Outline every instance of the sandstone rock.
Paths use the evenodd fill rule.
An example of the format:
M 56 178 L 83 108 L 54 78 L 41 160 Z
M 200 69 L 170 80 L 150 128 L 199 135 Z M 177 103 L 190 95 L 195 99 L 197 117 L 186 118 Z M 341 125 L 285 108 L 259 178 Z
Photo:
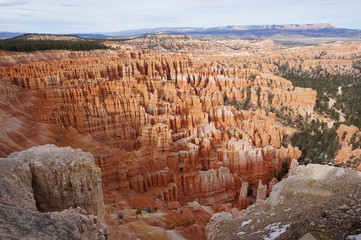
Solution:
M 168 203 L 167 206 L 170 210 L 174 210 L 178 209 L 182 207 L 179 203 L 180 202 L 176 202 L 175 201 Z
M 22 208 L 32 211 L 37 211 L 36 202 L 34 196 L 34 192 L 32 186 L 32 181 L 33 177 L 28 163 L 21 161 L 12 160 L 0 158 L 0 194 L 0 202 L 10 203 Z
M 210 205 L 215 202 L 227 201 L 231 199 L 234 199 L 236 194 L 235 189 L 235 182 L 234 178 L 229 169 L 225 167 L 222 167 L 217 170 L 212 169 L 205 171 L 201 171 L 197 174 L 187 174 L 183 176 L 179 176 L 176 181 L 176 184 L 179 186 L 178 191 L 178 195 L 179 201 L 183 203 L 188 202 L 193 199 L 198 199 L 198 202 L 204 205 Z
M 7 203 L 0 201 L 0 239 L 22 239 L 26 240 L 41 239 L 72 239 L 103 240 L 108 239 L 108 233 L 105 224 L 100 222 L 96 216 L 90 215 L 84 215 L 83 212 L 76 209 L 66 210 L 61 212 L 41 213 L 32 211 Z
M 103 197 L 101 189 L 101 178 L 99 168 L 94 165 L 92 154 L 69 148 L 59 148 L 53 145 L 37 146 L 25 151 L 13 153 L 7 158 L 0 158 L 1 173 L 0 178 L 0 226 L 0 238 L 33 239 L 107 239 L 107 232 L 105 224 L 101 223 L 104 216 L 104 210 Z
M 346 204 L 348 209 L 359 204 L 358 200 L 361 193 L 358 186 L 361 178 L 361 173 L 354 171 L 322 165 L 311 164 L 306 166 L 299 166 L 294 176 L 283 180 L 274 186 L 269 198 L 263 202 L 255 204 L 240 213 L 236 219 L 229 218 L 219 218 L 215 215 L 212 217 L 207 226 L 206 231 L 208 239 L 249 239 L 251 240 L 262 239 L 266 236 L 277 236 L 281 239 L 299 239 L 307 233 L 311 232 L 315 234 L 320 234 L 314 236 L 327 236 L 337 239 L 342 239 L 342 236 L 358 234 L 360 230 L 352 224 L 360 222 L 360 214 L 356 212 L 356 208 L 352 211 L 346 210 Z M 352 192 L 352 197 L 348 194 Z
M 262 184 L 262 182 L 260 179 L 259 182 L 257 190 L 256 201 L 263 200 L 265 200 L 267 196 L 267 185 Z
M 316 91 L 294 87 L 290 81 L 278 76 L 278 67 L 287 64 L 292 71 L 301 71 L 310 77 L 315 69 L 321 69 L 326 73 L 354 74 L 356 70 L 352 66 L 352 55 L 360 49 L 360 43 L 337 43 L 333 46 L 325 45 L 305 48 L 272 50 L 274 43 L 269 41 L 201 41 L 175 36 L 168 39 L 164 36 L 147 37 L 110 45 L 118 50 L 98 50 L 85 52 L 59 51 L 49 51 L 25 53 L 0 51 L 0 156 L 6 156 L 13 152 L 48 143 L 78 148 L 93 153 L 96 164 L 101 168 L 104 193 L 108 205 L 123 201 L 130 201 L 140 194 L 163 201 L 178 201 L 182 204 L 198 199 L 203 204 L 213 205 L 217 203 L 236 202 L 243 182 L 249 182 L 249 201 L 254 201 L 260 180 L 267 187 L 267 195 L 271 190 L 275 179 L 292 160 L 301 157 L 300 150 L 291 146 L 282 147 L 295 130 L 280 123 L 278 113 L 283 113 L 293 118 L 299 115 L 317 119 L 317 115 L 313 112 L 316 100 Z M 13 199 L 29 209 L 35 208 L 34 202 L 18 200 L 10 193 L 0 198 Z M 40 183 L 52 177 L 46 176 L 33 164 L 30 170 L 36 171 Z M 314 59 L 317 53 L 331 50 L 333 55 L 329 54 L 321 59 Z M 26 198 L 30 198 L 32 188 L 26 187 L 20 189 Z M 349 146 L 339 152 L 347 158 L 351 157 Z M 73 184 L 77 199 L 83 188 Z M 148 44 L 161 51 L 141 49 Z M 69 207 L 72 202 L 60 200 Z M 66 197 L 73 197 L 72 193 L 66 193 Z M 50 187 L 40 184 L 42 189 Z M 94 211 L 96 207 L 87 206 Z M 59 209 L 58 205 L 51 208 Z
M 101 186 L 100 170 L 95 166 L 93 158 L 91 154 L 69 148 L 59 148 L 53 145 L 43 145 L 45 146 L 35 147 L 24 151 L 11 154 L 7 159 L 1 159 L 14 166 L 18 164 L 26 164 L 28 165 L 31 178 L 25 180 L 30 180 L 34 196 L 38 210 L 47 212 L 54 211 L 59 211 L 67 209 L 71 207 L 80 207 L 86 210 L 88 214 L 96 215 L 103 219 L 104 213 L 104 207 Z
M 238 203 L 240 207 L 240 208 L 244 208 L 248 207 L 249 202 L 248 202 L 247 198 L 248 192 L 249 183 L 247 182 L 242 182 L 242 186 L 240 190 L 238 201 Z
M 294 176 L 296 174 L 296 170 L 299 165 L 297 160 L 296 159 L 292 159 L 290 166 L 289 173 L 288 171 L 288 176 Z
M 269 183 L 268 185 L 268 189 L 267 193 L 268 195 L 272 192 L 273 188 L 278 182 L 278 181 L 275 177 L 273 178 L 272 179 Z
M 268 183 L 281 168 L 285 160 L 298 157 L 296 150 L 291 147 L 286 149 L 280 148 L 284 132 L 290 131 L 277 123 L 274 117 L 268 115 L 263 111 L 239 111 L 229 106 L 222 106 L 225 98 L 241 101 L 250 96 L 247 89 L 252 86 L 260 91 L 260 98 L 253 90 L 253 98 L 257 103 L 269 107 L 273 102 L 268 98 L 271 92 L 295 96 L 290 102 L 295 101 L 297 95 L 289 81 L 270 74 L 262 74 L 257 70 L 244 70 L 225 67 L 221 69 L 215 64 L 207 60 L 203 63 L 193 62 L 188 56 L 160 54 L 155 57 L 153 52 L 147 51 L 118 52 L 114 51 L 99 51 L 71 54 L 67 51 L 50 53 L 32 53 L 28 55 L 11 54 L 7 63 L 0 69 L 1 76 L 7 77 L 19 87 L 36 90 L 44 96 L 47 108 L 36 116 L 44 120 L 51 126 L 57 125 L 60 129 L 66 128 L 66 132 L 77 131 L 96 144 L 86 150 L 94 153 L 96 162 L 103 172 L 102 178 L 104 187 L 109 190 L 133 191 L 155 195 L 161 199 L 188 201 L 198 197 L 213 196 L 214 201 L 235 198 L 240 187 L 236 186 L 239 179 L 249 181 L 255 192 L 259 179 Z M 231 170 L 226 179 L 235 179 L 233 184 L 220 184 L 221 187 L 200 187 L 196 184 L 209 185 L 213 178 L 200 176 L 200 170 L 206 171 L 213 170 L 220 172 L 221 166 Z M 245 138 L 251 139 L 250 146 L 242 150 L 232 150 L 231 144 Z M 312 108 L 312 97 L 308 103 L 297 103 L 295 108 Z M 67 144 L 83 147 L 88 144 L 79 144 L 75 139 Z M 64 135 L 52 137 L 64 141 L 67 137 L 64 130 Z M 225 149 L 220 147 L 223 141 L 229 142 L 233 138 L 232 143 L 226 145 Z M 176 186 L 170 185 L 174 173 Z M 164 191 L 158 192 L 156 187 L 164 187 Z M 168 166 L 168 173 L 159 173 Z M 15 65 L 16 61 L 22 61 L 22 65 Z M 43 67 L 44 58 L 49 64 Z M 256 82 L 251 79 L 251 75 L 256 77 Z M 43 102 L 39 103 L 39 108 L 43 108 Z M 205 71 L 204 66 L 212 70 Z M 18 71 L 26 73 L 20 76 Z M 176 180 L 181 176 L 185 180 Z
M 361 157 L 361 149 L 359 148 L 354 149 L 352 144 L 354 144 L 360 141 L 361 139 L 361 133 L 357 127 L 353 126 L 349 126 L 342 124 L 339 127 L 336 132 L 338 136 L 339 142 L 341 146 L 341 148 L 338 152 L 336 157 L 336 161 L 337 163 L 346 162 L 347 160 L 354 159 Z M 351 142 L 352 137 L 354 142 L 352 143 Z
M 308 233 L 306 234 L 299 239 L 300 240 L 317 240 L 312 234 Z

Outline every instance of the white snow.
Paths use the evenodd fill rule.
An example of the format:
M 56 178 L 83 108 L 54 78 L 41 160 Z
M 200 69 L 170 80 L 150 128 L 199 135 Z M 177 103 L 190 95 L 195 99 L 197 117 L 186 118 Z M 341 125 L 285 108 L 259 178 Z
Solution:
M 241 236 L 247 233 L 245 232 L 239 232 L 238 231 L 237 236 Z
M 291 208 L 289 208 L 287 209 L 283 210 L 286 212 L 291 210 Z
M 241 228 L 247 225 L 253 221 L 253 219 L 249 219 L 249 220 L 242 222 L 241 227 Z
M 338 86 L 337 96 L 338 95 L 342 95 L 342 86 Z
M 290 224 L 285 224 L 287 225 L 279 226 L 281 225 L 280 221 L 279 223 L 275 223 L 268 225 L 265 229 L 265 230 L 269 230 L 271 231 L 268 235 L 263 238 L 265 240 L 274 240 L 276 239 L 287 230 L 290 226 Z
M 345 238 L 348 240 L 361 240 L 361 234 L 357 234 L 359 235 L 350 235 Z

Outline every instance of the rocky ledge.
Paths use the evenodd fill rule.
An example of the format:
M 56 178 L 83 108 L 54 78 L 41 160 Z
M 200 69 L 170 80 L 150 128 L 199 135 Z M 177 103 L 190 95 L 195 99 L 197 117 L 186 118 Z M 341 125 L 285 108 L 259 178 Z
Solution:
M 355 171 L 320 165 L 298 166 L 295 175 L 283 180 L 274 186 L 273 190 L 268 199 L 263 202 L 259 201 L 247 209 L 240 212 L 239 216 L 234 219 L 229 213 L 216 213 L 211 219 L 206 228 L 208 240 L 223 239 L 245 239 L 250 240 L 261 239 L 265 239 L 269 240 L 274 239 L 302 239 L 303 236 L 314 236 L 310 239 L 360 239 L 361 235 L 361 190 L 360 186 L 361 180 L 361 173 Z
M 34 147 L 25 151 L 13 153 L 6 158 L 0 158 L 0 239 L 107 239 L 107 229 L 103 223 L 104 211 L 103 197 L 101 187 L 101 176 L 100 169 L 96 166 L 92 154 L 69 148 L 60 148 L 53 145 L 45 145 L 38 147 Z

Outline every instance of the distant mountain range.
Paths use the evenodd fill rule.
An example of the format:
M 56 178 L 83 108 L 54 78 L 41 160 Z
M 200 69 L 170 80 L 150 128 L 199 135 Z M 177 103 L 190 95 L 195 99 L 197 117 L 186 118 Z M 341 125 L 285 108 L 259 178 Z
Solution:
M 0 39 L 3 38 L 7 38 L 19 36 L 24 34 L 25 33 L 15 32 L 0 32 Z
M 214 37 L 232 38 L 253 39 L 263 39 L 267 38 L 274 39 L 307 38 L 331 38 L 336 39 L 338 38 L 352 40 L 361 40 L 361 30 L 356 29 L 338 28 L 335 27 L 330 24 L 289 24 L 285 25 L 249 25 L 229 26 L 225 26 L 209 28 L 182 27 L 180 28 L 158 28 L 142 29 L 102 33 L 73 34 L 81 37 L 92 38 L 123 37 L 121 36 L 138 36 L 146 34 L 184 34 L 196 36 L 201 38 Z M 17 36 L 24 33 L 0 32 L 0 38 L 4 38 Z
M 361 38 L 361 30 L 341 28 L 337 28 L 329 24 L 290 24 L 286 25 L 251 25 L 229 26 L 225 26 L 210 28 L 195 28 L 191 27 L 173 28 L 160 28 L 144 29 L 124 31 L 106 33 L 102 33 L 102 35 L 111 36 L 130 36 L 148 34 L 155 34 L 159 33 L 166 34 L 177 34 L 200 35 L 232 35 L 244 38 L 254 38 L 252 39 L 267 38 L 278 34 L 287 35 L 296 35 L 308 37 L 334 37 L 357 38 Z
M 259 30 L 257 31 L 274 30 L 307 30 L 314 29 L 312 30 L 329 29 L 335 29 L 335 27 L 330 24 L 298 24 L 276 25 L 244 25 L 224 26 L 208 28 L 183 27 L 177 28 L 156 28 L 142 29 L 122 31 L 105 33 L 101 33 L 104 35 L 111 36 L 127 36 L 147 34 L 163 33 L 194 34 L 201 34 L 199 33 L 205 34 L 224 33 L 237 32 L 252 31 Z

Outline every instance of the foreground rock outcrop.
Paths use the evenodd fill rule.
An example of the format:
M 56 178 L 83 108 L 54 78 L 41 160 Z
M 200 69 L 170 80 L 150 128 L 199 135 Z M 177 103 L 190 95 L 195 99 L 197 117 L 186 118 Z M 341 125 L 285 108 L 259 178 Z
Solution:
M 349 170 L 327 166 L 318 165 L 298 166 L 295 175 L 283 180 L 274 186 L 272 192 L 267 200 L 263 202 L 258 202 L 247 209 L 240 212 L 239 216 L 234 219 L 229 213 L 218 213 L 213 216 L 207 226 L 206 230 L 208 239 L 212 240 L 219 239 L 245 239 L 249 240 L 264 239 L 299 239 L 307 233 L 311 233 L 314 236 L 329 239 L 344 239 L 348 236 L 361 235 L 361 191 L 360 187 L 361 177 L 361 173 Z
M 104 206 L 101 185 L 101 177 L 100 170 L 95 164 L 91 154 L 70 148 L 60 148 L 53 145 L 47 145 L 31 148 L 25 151 L 13 153 L 7 158 L 0 158 L 0 239 L 107 239 L 107 231 L 105 225 L 101 222 L 104 216 Z

